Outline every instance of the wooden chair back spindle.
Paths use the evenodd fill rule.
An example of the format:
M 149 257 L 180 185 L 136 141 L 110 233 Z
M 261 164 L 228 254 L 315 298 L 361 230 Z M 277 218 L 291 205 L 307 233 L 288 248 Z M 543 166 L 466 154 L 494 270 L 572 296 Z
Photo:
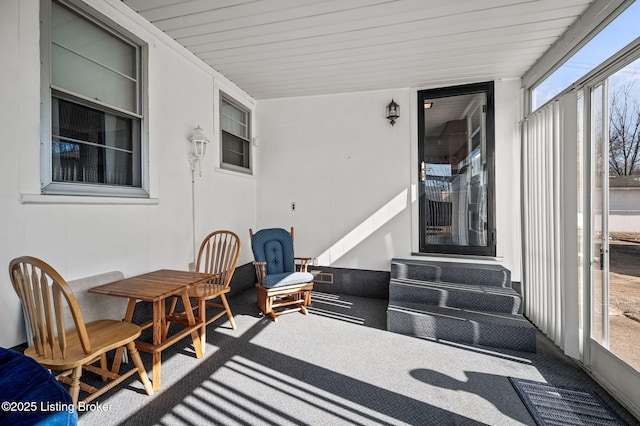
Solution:
M 91 353 L 91 346 L 79 306 L 75 297 L 66 281 L 50 266 L 45 262 L 32 257 L 25 256 L 13 260 L 10 264 L 9 268 L 12 284 L 22 303 L 28 325 L 33 337 L 33 343 L 38 355 L 46 359 L 66 358 L 67 342 L 64 318 L 63 298 L 71 312 L 78 338 L 85 353 Z
M 234 233 L 230 231 L 215 231 L 207 236 L 202 243 L 199 252 L 196 265 L 196 271 L 218 275 L 214 283 L 228 287 L 240 254 L 240 248 L 239 237 Z
M 205 283 L 200 283 L 190 288 L 188 294 L 190 299 L 196 300 L 197 304 L 195 308 L 198 313 L 198 321 L 202 322 L 200 333 L 201 348 L 203 354 L 206 347 L 206 326 L 217 319 L 226 314 L 233 330 L 237 329 L 225 294 L 231 291 L 229 287 L 240 253 L 241 247 L 240 238 L 234 233 L 225 229 L 213 232 L 203 239 L 196 262 L 196 271 L 203 273 L 215 274 L 214 278 Z M 184 324 L 185 318 L 185 312 L 175 312 L 177 298 L 173 297 L 167 318 L 170 323 L 174 322 Z M 206 307 L 221 309 L 218 313 L 207 318 Z M 211 301 L 220 298 L 220 304 Z M 169 326 L 166 327 L 165 336 L 168 334 Z

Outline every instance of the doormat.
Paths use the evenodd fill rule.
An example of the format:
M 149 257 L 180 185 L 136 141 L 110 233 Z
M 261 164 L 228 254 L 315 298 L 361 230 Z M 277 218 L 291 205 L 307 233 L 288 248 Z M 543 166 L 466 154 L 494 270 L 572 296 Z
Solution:
M 539 426 L 554 425 L 627 425 L 595 392 L 578 389 L 566 388 L 545 383 L 509 377 L 510 381 L 531 415 Z

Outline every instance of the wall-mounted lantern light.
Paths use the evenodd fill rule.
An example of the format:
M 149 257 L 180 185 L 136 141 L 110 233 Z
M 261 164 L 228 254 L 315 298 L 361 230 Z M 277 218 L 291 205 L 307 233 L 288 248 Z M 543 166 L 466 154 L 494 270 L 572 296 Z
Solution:
M 386 110 L 386 118 L 391 122 L 389 123 L 393 126 L 400 115 L 399 106 L 392 98 L 392 101 L 387 105 Z
M 193 135 L 189 139 L 192 148 L 188 156 L 188 160 L 191 166 L 191 170 L 195 172 L 195 166 L 197 162 L 200 176 L 202 176 L 201 169 L 201 161 L 206 155 L 206 150 L 209 139 L 203 134 L 203 129 L 199 126 L 194 129 Z

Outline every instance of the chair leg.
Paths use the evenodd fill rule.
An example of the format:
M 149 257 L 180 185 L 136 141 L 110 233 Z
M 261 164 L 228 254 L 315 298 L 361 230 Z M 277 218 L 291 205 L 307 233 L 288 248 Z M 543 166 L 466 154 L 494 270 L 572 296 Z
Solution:
M 189 325 L 195 325 L 200 319 L 200 317 L 205 318 L 206 316 L 206 312 L 203 308 L 203 312 L 198 313 L 198 318 L 193 313 L 193 309 L 189 298 L 187 292 L 183 293 L 181 298 L 186 312 Z M 197 358 L 203 358 L 203 350 L 204 346 L 201 341 L 201 337 L 198 331 L 193 331 L 191 335 L 195 352 Z M 200 307 L 200 303 L 204 301 L 200 301 L 197 307 Z M 203 323 L 203 327 L 207 324 Z
M 139 376 L 147 394 L 152 396 L 153 392 L 153 387 L 149 379 L 145 368 L 140 357 L 139 353 L 135 347 L 135 343 L 133 341 L 126 344 L 131 357 L 138 371 Z
M 275 298 L 274 296 L 270 296 L 264 288 L 260 286 L 257 286 L 257 304 L 260 310 L 266 315 L 270 315 L 275 322 L 277 314 L 273 310 L 272 305 Z
M 263 313 L 267 314 L 267 298 L 266 293 L 263 288 L 257 287 L 257 304 L 259 308 Z
M 266 301 L 265 306 L 265 313 L 272 313 L 273 311 L 273 304 L 275 297 L 273 296 L 267 296 L 265 300 Z
M 236 330 L 236 325 L 231 311 L 227 300 L 225 294 L 221 294 L 221 300 L 233 330 Z
M 273 304 L 276 299 L 276 296 L 267 296 L 266 299 L 266 308 L 265 313 L 271 316 L 272 320 L 272 321 L 276 322 L 277 320 L 278 313 L 276 313 L 273 309 Z
M 106 353 L 104 353 L 100 355 L 100 368 L 103 370 L 107 371 L 108 369 Z M 108 379 L 108 377 L 104 375 L 101 376 L 103 382 L 106 382 Z
M 78 403 L 80 387 L 80 378 L 82 374 L 82 365 L 81 365 L 73 369 L 72 374 L 70 387 L 69 392 L 72 398 L 72 401 L 75 406 L 78 407 Z

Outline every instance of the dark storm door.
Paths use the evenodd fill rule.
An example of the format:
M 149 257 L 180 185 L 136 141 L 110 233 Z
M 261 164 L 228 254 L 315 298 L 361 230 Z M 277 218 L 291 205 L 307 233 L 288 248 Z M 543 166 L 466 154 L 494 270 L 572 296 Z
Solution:
M 496 254 L 494 175 L 494 129 L 493 82 L 418 91 L 419 183 L 419 211 L 420 253 L 445 253 L 469 255 L 492 256 Z

